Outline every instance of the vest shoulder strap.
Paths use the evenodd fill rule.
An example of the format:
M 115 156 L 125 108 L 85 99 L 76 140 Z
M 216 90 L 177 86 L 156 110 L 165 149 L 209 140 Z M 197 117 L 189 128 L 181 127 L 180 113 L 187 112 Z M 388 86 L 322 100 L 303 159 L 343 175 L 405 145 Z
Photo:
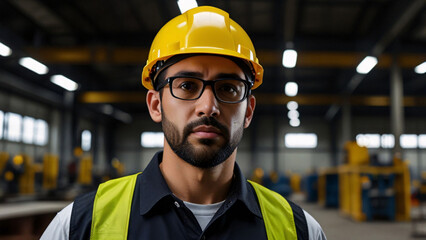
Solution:
M 100 184 L 96 194 L 93 207 L 91 231 L 90 239 L 93 240 L 107 239 L 114 240 L 123 240 L 127 239 L 128 230 L 132 200 L 137 177 L 140 173 L 116 179 Z
M 249 181 L 253 187 L 256 193 L 258 199 L 265 225 L 268 240 L 293 240 L 297 239 L 297 235 L 293 212 L 292 208 L 285 198 L 279 194 L 264 187 L 254 182 Z

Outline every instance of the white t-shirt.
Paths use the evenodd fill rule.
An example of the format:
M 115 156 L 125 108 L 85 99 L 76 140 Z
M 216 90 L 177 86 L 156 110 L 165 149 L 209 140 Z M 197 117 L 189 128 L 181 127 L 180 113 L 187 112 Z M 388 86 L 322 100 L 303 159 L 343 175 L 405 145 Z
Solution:
M 225 201 L 225 200 L 220 202 L 212 204 L 197 204 L 184 201 L 184 203 L 188 209 L 190 209 L 192 213 L 193 213 L 199 224 L 202 230 L 203 231 L 221 206 Z

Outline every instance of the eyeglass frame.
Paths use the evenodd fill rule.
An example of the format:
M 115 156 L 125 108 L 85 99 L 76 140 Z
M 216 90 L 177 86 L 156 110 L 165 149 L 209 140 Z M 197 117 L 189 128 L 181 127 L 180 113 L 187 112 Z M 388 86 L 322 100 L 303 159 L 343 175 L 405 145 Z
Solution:
M 207 85 L 211 86 L 213 93 L 215 97 L 219 102 L 226 103 L 234 104 L 242 102 L 251 94 L 251 89 L 253 85 L 253 83 L 243 79 L 233 78 L 223 78 L 212 80 L 205 80 L 201 78 L 193 76 L 172 76 L 167 78 L 163 81 L 155 86 L 155 91 L 159 91 L 163 88 L 168 84 L 169 84 L 170 93 L 174 98 L 186 101 L 191 101 L 196 100 L 200 98 L 204 92 L 204 91 Z M 214 86 L 216 82 L 224 81 L 227 80 L 236 80 L 241 82 L 246 86 L 246 90 L 245 91 L 242 99 L 237 101 L 225 101 L 219 98 L 218 97 L 216 93 Z M 193 99 L 186 99 L 175 96 L 174 94 L 171 86 L 173 81 L 179 78 L 188 78 L 200 80 L 203 84 L 202 90 L 200 92 L 199 96 Z

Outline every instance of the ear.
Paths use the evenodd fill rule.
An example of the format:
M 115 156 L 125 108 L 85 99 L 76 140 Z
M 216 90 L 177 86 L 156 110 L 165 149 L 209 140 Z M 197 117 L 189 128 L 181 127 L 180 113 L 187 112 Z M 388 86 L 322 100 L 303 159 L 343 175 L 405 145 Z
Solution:
M 256 104 L 256 100 L 254 96 L 252 95 L 251 95 L 248 97 L 247 106 L 245 117 L 244 128 L 250 127 L 249 126 L 253 117 L 254 112 Z
M 154 90 L 149 90 L 146 96 L 146 101 L 149 112 L 151 117 L 153 121 L 158 123 L 162 121 L 161 106 L 161 100 L 159 92 Z

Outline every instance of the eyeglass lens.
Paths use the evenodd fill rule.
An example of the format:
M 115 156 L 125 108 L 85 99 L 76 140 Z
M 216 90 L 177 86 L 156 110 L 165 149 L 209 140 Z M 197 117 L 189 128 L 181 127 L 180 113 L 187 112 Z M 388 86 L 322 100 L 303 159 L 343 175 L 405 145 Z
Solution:
M 223 80 L 219 80 L 213 81 L 214 91 L 215 94 L 218 99 L 225 102 L 237 102 L 243 100 L 245 96 L 247 86 L 242 80 L 230 79 L 225 79 Z M 202 95 L 204 88 L 204 81 L 200 79 L 188 77 L 178 77 L 173 79 L 172 84 L 171 90 L 173 95 L 178 98 L 186 100 L 193 100 L 198 98 Z

